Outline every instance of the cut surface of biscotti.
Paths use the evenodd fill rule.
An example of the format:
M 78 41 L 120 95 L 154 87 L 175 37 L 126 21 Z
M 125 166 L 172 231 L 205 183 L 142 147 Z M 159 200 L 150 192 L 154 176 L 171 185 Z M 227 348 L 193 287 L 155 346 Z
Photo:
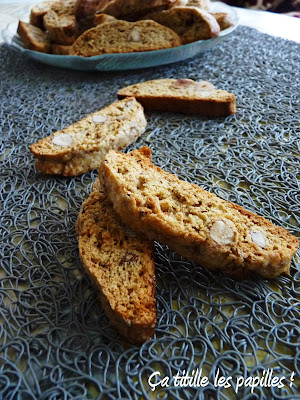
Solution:
M 117 96 L 121 99 L 127 96 L 133 96 L 147 109 L 151 110 L 170 111 L 191 114 L 196 114 L 213 117 L 230 115 L 236 113 L 236 104 L 235 95 L 224 90 L 219 90 L 215 89 L 214 85 L 206 81 L 194 81 L 190 79 L 159 79 L 139 83 L 128 86 L 118 91 Z
M 224 200 L 196 185 L 180 180 L 174 175 L 169 174 L 152 163 L 150 149 L 145 147 L 126 154 L 110 151 L 106 156 L 99 170 L 99 175 L 110 200 L 115 210 L 124 222 L 137 232 L 143 233 L 150 239 L 156 240 L 167 245 L 172 249 L 188 259 L 196 262 L 209 269 L 220 269 L 231 275 L 239 277 L 247 276 L 252 271 L 270 279 L 282 273 L 288 273 L 291 260 L 298 248 L 298 239 L 283 228 L 276 226 L 269 221 L 237 205 Z
M 49 39 L 56 44 L 69 45 L 73 44 L 78 36 L 78 30 L 75 15 L 60 15 L 54 11 L 50 9 L 44 17 L 44 24 Z
M 108 201 L 98 180 L 97 180 L 89 197 L 82 205 L 76 225 L 80 257 L 86 272 L 90 275 L 99 291 L 99 296 L 104 310 L 112 325 L 129 341 L 135 343 L 141 343 L 151 338 L 154 332 L 156 317 L 154 245 L 152 241 L 137 235 L 123 224 Z
M 89 115 L 81 120 L 31 145 L 30 150 L 37 158 L 36 169 L 44 173 L 51 174 L 61 174 L 67 176 L 75 176 L 83 173 L 89 170 L 97 168 L 107 152 L 111 149 L 117 149 L 121 150 L 137 139 L 144 132 L 146 125 L 146 120 L 144 115 L 143 108 L 134 98 L 130 98 L 113 103 L 99 111 Z
M 72 47 L 72 54 L 80 56 L 87 57 L 108 53 L 126 53 L 157 50 L 179 46 L 181 42 L 177 34 L 170 29 L 159 24 L 153 21 L 144 21 L 130 22 L 119 20 L 102 24 L 90 29 L 82 34 L 75 42 Z
M 25 48 L 35 51 L 45 53 L 49 53 L 51 49 L 51 44 L 47 37 L 46 33 L 39 28 L 23 21 L 19 21 L 17 32 L 21 39 L 23 43 Z
M 75 8 L 76 0 L 61 0 L 55 2 L 51 5 L 50 9 L 45 15 L 43 20 L 45 28 L 47 32 L 49 39 L 54 43 L 65 45 L 71 45 L 75 41 L 79 34 L 78 29 L 75 13 Z
M 174 7 L 170 9 L 159 12 L 148 14 L 145 18 L 155 21 L 171 29 L 177 33 L 181 39 L 183 45 L 200 40 L 206 40 L 218 36 L 220 31 L 220 27 L 215 18 L 205 10 L 201 10 L 195 7 Z
M 54 2 L 55 1 L 45 1 L 32 7 L 30 13 L 30 23 L 35 26 L 43 30 L 44 30 L 43 18 L 50 9 Z
M 98 11 L 107 14 L 111 15 L 119 19 L 130 20 L 134 21 L 135 20 L 142 17 L 150 12 L 160 11 L 169 7 L 172 6 L 175 0 L 112 0 L 103 7 L 98 7 Z
M 96 13 L 93 19 L 93 26 L 95 26 L 103 24 L 103 23 L 116 21 L 116 18 L 110 15 L 105 14 L 101 13 Z
M 96 12 L 110 2 L 110 0 L 77 0 L 75 6 L 75 12 L 76 18 L 79 24 L 82 31 L 85 29 L 89 29 L 94 26 L 93 22 Z

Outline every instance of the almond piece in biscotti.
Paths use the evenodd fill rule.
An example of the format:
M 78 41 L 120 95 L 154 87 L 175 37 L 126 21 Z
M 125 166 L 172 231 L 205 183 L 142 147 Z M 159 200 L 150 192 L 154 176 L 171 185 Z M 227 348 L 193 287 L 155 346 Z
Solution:
M 216 89 L 212 83 L 204 80 L 199 81 L 195 81 L 191 79 L 182 78 L 180 79 L 158 79 L 141 82 L 130 85 L 119 90 L 117 94 L 119 98 L 124 98 L 128 96 L 133 96 L 143 105 L 145 109 L 157 111 L 165 111 L 178 112 L 188 114 L 204 115 L 209 117 L 226 116 L 236 113 L 236 100 L 234 94 L 220 89 Z
M 282 227 L 276 226 L 270 221 L 245 209 L 240 206 L 224 200 L 196 185 L 179 179 L 174 175 L 167 173 L 152 163 L 150 148 L 144 147 L 139 150 L 134 150 L 127 154 L 111 151 L 107 154 L 99 169 L 99 175 L 114 209 L 120 216 L 123 221 L 135 231 L 145 235 L 150 239 L 163 243 L 187 259 L 194 261 L 209 269 L 220 269 L 231 275 L 242 277 L 254 272 L 268 278 L 276 277 L 280 274 L 289 272 L 291 260 L 298 248 L 299 240 Z
M 221 221 L 215 221 L 212 225 L 210 229 L 210 235 L 212 239 L 216 242 L 221 245 L 227 245 L 231 243 L 233 241 L 234 237 L 234 233 L 231 227 L 224 222 L 225 221 L 219 220 Z
M 62 147 L 66 146 L 70 146 L 73 142 L 73 140 L 71 134 L 67 133 L 63 133 L 55 136 L 54 137 L 52 140 L 52 143 L 58 146 L 62 146 Z
M 265 248 L 266 244 L 266 240 L 265 237 L 262 232 L 258 231 L 251 231 L 250 234 L 252 239 L 255 244 L 262 248 Z
M 30 146 L 30 150 L 37 159 L 36 169 L 44 173 L 54 175 L 61 174 L 65 176 L 75 176 L 86 172 L 90 170 L 98 168 L 106 153 L 112 148 L 121 150 L 136 140 L 144 131 L 147 123 L 145 117 L 143 107 L 133 98 L 128 98 L 112 103 L 106 107 L 91 114 L 59 131 L 53 133 L 52 135 L 38 141 Z
M 141 40 L 141 36 L 140 31 L 138 28 L 134 28 L 129 32 L 128 37 L 128 41 L 137 42 L 139 42 Z

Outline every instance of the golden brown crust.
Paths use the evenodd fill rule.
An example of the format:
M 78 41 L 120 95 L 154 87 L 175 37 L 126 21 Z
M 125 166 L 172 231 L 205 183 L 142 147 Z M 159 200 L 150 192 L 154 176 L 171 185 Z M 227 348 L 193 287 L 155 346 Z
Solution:
M 116 18 L 112 16 L 106 14 L 100 13 L 96 13 L 93 19 L 93 26 L 96 26 L 107 22 L 111 22 L 116 21 Z
M 30 146 L 30 150 L 37 158 L 36 168 L 41 172 L 49 174 L 61 174 L 65 176 L 75 176 L 83 173 L 89 170 L 97 168 L 107 152 L 111 149 L 121 150 L 134 141 L 143 133 L 146 126 L 146 121 L 142 106 L 133 98 L 127 98 L 127 99 L 113 103 L 101 110 L 88 116 L 60 131 L 54 132 L 52 135 L 38 141 Z
M 169 7 L 174 3 L 174 0 L 111 0 L 106 6 L 102 7 L 98 7 L 98 11 L 107 14 L 111 15 L 117 18 L 130 21 L 134 21 L 142 17 L 150 12 L 160 11 Z
M 46 35 L 41 29 L 28 23 L 21 21 L 19 21 L 17 32 L 23 42 L 25 48 L 35 51 L 39 52 L 46 53 L 50 52 L 51 48 L 51 44 Z
M 32 7 L 30 14 L 30 23 L 35 26 L 43 30 L 44 30 L 43 18 L 50 9 L 52 4 L 55 3 L 52 1 L 45 1 Z
M 250 273 L 255 272 L 265 277 L 271 278 L 283 273 L 288 273 L 291 259 L 298 249 L 298 239 L 283 228 L 274 225 L 269 221 L 239 206 L 223 200 L 195 185 L 180 180 L 174 175 L 170 175 L 152 164 L 149 155 L 151 150 L 143 148 L 127 154 L 118 153 L 112 151 L 107 154 L 99 170 L 99 174 L 114 208 L 125 223 L 138 232 L 142 232 L 150 239 L 160 241 L 190 260 L 198 262 L 209 269 L 221 269 L 234 276 L 244 276 Z
M 206 40 L 218 36 L 221 28 L 214 17 L 206 11 L 193 7 L 186 6 L 184 7 L 174 7 L 170 9 L 159 12 L 148 14 L 143 18 L 153 20 L 171 29 L 177 33 L 181 39 L 183 45 L 200 40 Z
M 153 21 L 144 21 L 130 22 L 117 20 L 112 22 L 102 24 L 88 30 L 81 35 L 75 42 L 72 47 L 72 54 L 85 57 L 89 57 L 109 53 L 124 53 L 144 51 L 151 51 L 179 46 L 181 42 L 177 34 L 168 28 L 161 25 Z M 106 40 L 109 36 L 110 41 Z
M 53 42 L 59 44 L 65 45 L 69 45 L 73 44 L 78 36 L 78 29 L 76 19 L 74 15 L 69 15 L 65 14 L 61 15 L 50 9 L 44 17 L 44 25 L 47 32 L 48 38 Z
M 236 102 L 234 94 L 221 90 L 216 90 L 211 87 L 205 88 L 211 83 L 202 81 L 198 82 L 188 79 L 160 79 L 156 80 L 147 81 L 125 87 L 118 91 L 117 95 L 120 100 L 128 96 L 133 96 L 142 104 L 145 109 L 151 110 L 179 112 L 190 114 L 196 114 L 213 117 L 230 115 L 236 113 Z
M 75 4 L 75 13 L 76 17 L 79 21 L 85 19 L 89 19 L 93 18 L 96 13 L 99 9 L 101 9 L 111 1 L 112 0 L 77 0 Z
M 98 180 L 97 180 L 89 197 L 82 205 L 76 225 L 80 257 L 86 272 L 91 276 L 99 291 L 99 296 L 104 310 L 112 325 L 129 341 L 135 343 L 142 343 L 153 336 L 156 318 L 155 283 L 154 243 L 142 237 L 138 237 L 128 228 L 123 224 L 113 210 L 104 193 Z

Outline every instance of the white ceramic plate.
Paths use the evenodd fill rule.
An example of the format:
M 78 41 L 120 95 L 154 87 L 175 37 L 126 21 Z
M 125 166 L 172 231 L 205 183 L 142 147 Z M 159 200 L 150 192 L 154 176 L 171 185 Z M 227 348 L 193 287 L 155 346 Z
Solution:
M 236 11 L 231 7 L 219 2 L 212 2 L 210 12 L 225 12 L 229 14 L 234 23 L 233 26 L 225 30 L 221 31 L 218 37 L 207 40 L 202 40 L 188 44 L 173 48 L 154 51 L 131 53 L 106 54 L 92 57 L 86 57 L 57 55 L 41 53 L 30 50 L 24 48 L 22 42 L 16 33 L 18 23 L 16 22 L 8 25 L 6 29 L 2 31 L 2 35 L 5 42 L 17 50 L 28 56 L 45 64 L 53 66 L 76 70 L 97 71 L 109 71 L 126 70 L 142 68 L 146 68 L 164 65 L 180 61 L 193 57 L 198 54 L 209 50 L 222 43 L 227 37 L 238 25 L 238 17 Z

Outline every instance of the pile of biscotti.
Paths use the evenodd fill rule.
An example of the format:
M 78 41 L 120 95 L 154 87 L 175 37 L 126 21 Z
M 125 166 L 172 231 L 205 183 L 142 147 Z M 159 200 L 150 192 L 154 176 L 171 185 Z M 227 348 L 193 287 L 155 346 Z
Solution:
M 30 22 L 19 21 L 18 33 L 23 42 L 24 47 L 35 51 L 60 55 L 76 55 L 86 57 L 103 54 L 137 52 L 163 49 L 175 47 L 200 40 L 206 40 L 218 36 L 219 32 L 233 25 L 228 13 L 208 13 L 209 0 L 60 0 L 58 1 L 46 1 L 35 6 L 31 9 Z
M 99 175 L 88 198 L 83 202 L 76 225 L 80 258 L 85 269 L 97 286 L 100 300 L 107 316 L 115 328 L 130 342 L 142 343 L 153 336 L 156 318 L 154 241 L 161 242 L 187 259 L 198 263 L 208 269 L 220 269 L 232 276 L 242 278 L 254 273 L 270 278 L 289 272 L 291 260 L 298 248 L 298 239 L 283 228 L 276 226 L 264 218 L 220 198 L 196 185 L 180 180 L 152 163 L 150 148 L 144 147 L 126 154 L 119 151 L 137 139 L 145 130 L 147 123 L 143 110 L 179 111 L 183 113 L 206 115 L 210 117 L 235 114 L 235 97 L 233 93 L 217 89 L 210 82 L 187 79 L 160 79 L 133 84 L 119 90 L 117 94 L 119 100 L 71 125 L 31 145 L 30 149 L 37 159 L 36 169 L 44 173 L 71 176 L 80 174 L 98 167 Z

